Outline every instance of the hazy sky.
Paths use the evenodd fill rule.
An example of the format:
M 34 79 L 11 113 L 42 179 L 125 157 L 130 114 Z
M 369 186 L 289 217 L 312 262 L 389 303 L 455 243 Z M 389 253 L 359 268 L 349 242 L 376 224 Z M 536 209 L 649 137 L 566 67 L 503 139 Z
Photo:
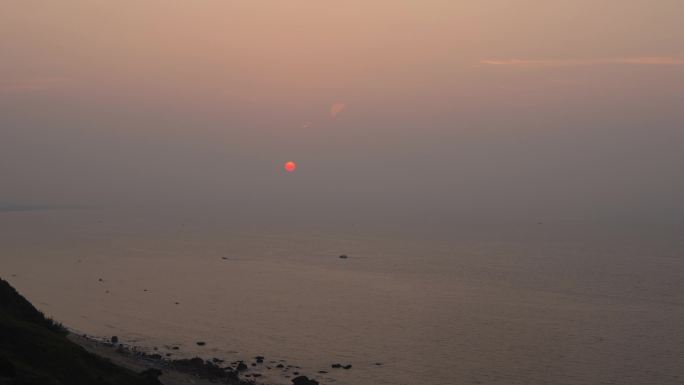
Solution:
M 198 205 L 250 208 L 256 211 L 292 210 L 329 215 L 427 216 L 445 218 L 468 214 L 546 217 L 619 216 L 684 216 L 684 5 L 681 0 L 334 0 L 69 1 L 3 0 L 0 11 L 0 203 Z M 287 159 L 298 162 L 297 172 L 287 175 L 281 167 Z

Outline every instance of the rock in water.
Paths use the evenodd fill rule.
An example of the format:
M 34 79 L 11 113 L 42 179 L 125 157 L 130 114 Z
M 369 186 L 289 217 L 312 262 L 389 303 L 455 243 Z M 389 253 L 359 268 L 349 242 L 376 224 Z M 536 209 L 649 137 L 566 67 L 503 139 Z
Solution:
M 113 336 L 110 338 L 110 342 L 113 344 L 117 344 L 118 342 L 118 336 Z
M 195 343 L 199 346 L 203 346 L 206 345 L 206 342 L 202 341 L 198 341 Z
M 299 376 L 291 380 L 293 384 L 294 385 L 318 385 L 320 384 L 316 381 L 305 376 Z
M 340 255 L 339 258 L 342 259 L 347 259 L 348 257 L 347 255 L 343 254 L 344 255 Z

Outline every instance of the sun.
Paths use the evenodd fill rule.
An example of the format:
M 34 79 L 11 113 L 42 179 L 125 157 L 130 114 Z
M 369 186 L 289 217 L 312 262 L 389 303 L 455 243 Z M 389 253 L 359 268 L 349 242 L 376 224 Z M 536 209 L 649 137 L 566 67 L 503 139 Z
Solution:
M 284 165 L 284 169 L 288 172 L 290 173 L 295 171 L 297 167 L 296 163 L 292 161 L 287 161 Z

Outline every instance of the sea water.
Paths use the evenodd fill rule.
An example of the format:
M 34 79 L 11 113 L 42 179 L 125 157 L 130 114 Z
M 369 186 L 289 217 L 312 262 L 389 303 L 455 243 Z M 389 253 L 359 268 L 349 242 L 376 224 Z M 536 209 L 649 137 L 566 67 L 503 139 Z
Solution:
M 563 384 L 682 384 L 684 378 L 684 238 L 675 224 L 596 223 L 579 219 L 543 221 L 464 221 L 458 225 L 413 227 L 405 224 L 352 225 L 265 223 L 245 221 L 227 214 L 171 210 L 153 211 L 126 209 L 0 211 L 0 277 L 9 281 L 38 308 L 78 332 L 99 337 L 118 336 L 121 342 L 178 358 L 195 356 L 252 362 L 255 355 L 265 355 L 266 362 L 247 371 L 262 374 L 258 381 L 287 385 L 295 370 L 326 384 L 354 385 Z M 330 368 L 333 363 L 352 364 L 350 370 Z M 294 366 L 286 370 L 274 367 L 279 363 Z

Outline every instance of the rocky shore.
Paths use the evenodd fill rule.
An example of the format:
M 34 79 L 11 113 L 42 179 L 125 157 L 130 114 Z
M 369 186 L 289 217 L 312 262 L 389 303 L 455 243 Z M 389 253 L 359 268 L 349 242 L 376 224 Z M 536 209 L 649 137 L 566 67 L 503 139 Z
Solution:
M 268 381 L 258 381 L 262 375 L 257 369 L 275 370 L 284 373 L 282 383 L 291 383 L 295 385 L 318 385 L 318 382 L 299 373 L 298 367 L 274 361 L 266 361 L 264 356 L 256 356 L 248 362 L 244 361 L 225 362 L 217 358 L 206 360 L 198 357 L 173 359 L 171 353 L 146 352 L 144 348 L 122 343 L 118 337 L 95 338 L 73 332 L 47 317 L 22 296 L 6 281 L 0 279 L 0 385 L 112 385 L 204 385 L 220 383 L 235 385 L 263 384 Z M 179 350 L 178 346 L 169 346 L 170 350 Z
M 199 357 L 192 353 L 184 352 L 183 345 L 140 346 L 119 336 L 101 337 L 90 336 L 67 328 L 45 316 L 20 294 L 6 281 L 0 279 L 0 354 L 0 385 L 31 384 L 52 385 L 90 385 L 93 379 L 110 379 L 99 384 L 106 385 L 127 384 L 157 385 L 214 384 L 219 383 L 235 385 L 259 384 L 296 385 L 319 385 L 319 381 L 328 383 L 337 380 L 329 374 L 338 371 L 349 371 L 353 366 L 349 363 L 332 363 L 327 367 L 305 370 L 284 360 L 268 359 L 262 355 L 232 361 L 214 357 Z M 200 347 L 211 345 L 211 341 L 198 340 L 194 343 Z
M 252 370 L 257 368 L 261 371 L 278 371 L 282 380 L 278 383 L 298 385 L 319 385 L 318 381 L 303 374 L 299 366 L 286 364 L 282 361 L 268 361 L 264 356 L 257 356 L 247 361 L 243 360 L 228 362 L 218 358 L 204 359 L 199 357 L 175 359 L 170 357 L 170 353 L 147 352 L 143 347 L 121 343 L 116 335 L 108 339 L 88 336 L 71 333 L 68 338 L 75 343 L 92 353 L 105 358 L 119 365 L 138 372 L 145 371 L 158 374 L 161 381 L 164 385 L 202 384 L 214 384 L 219 383 L 235 385 L 264 384 L 261 380 L 263 375 L 257 371 Z M 350 369 L 352 364 L 344 364 L 335 363 L 330 366 L 334 369 Z M 168 346 L 173 350 L 178 350 L 178 346 Z M 318 373 L 328 373 L 322 370 Z

